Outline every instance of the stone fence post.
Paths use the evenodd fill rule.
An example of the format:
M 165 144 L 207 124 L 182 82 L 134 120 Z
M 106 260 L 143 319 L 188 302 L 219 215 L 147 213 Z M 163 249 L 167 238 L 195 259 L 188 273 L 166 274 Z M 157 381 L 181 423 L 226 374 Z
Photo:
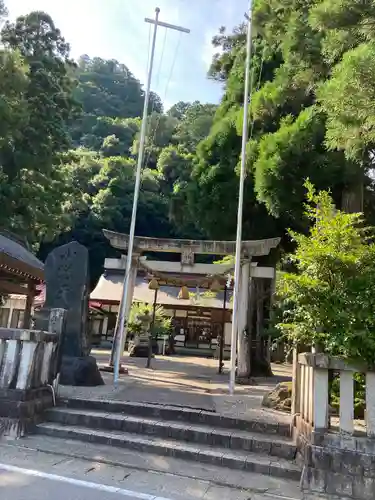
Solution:
M 375 496 L 375 371 L 364 365 L 349 363 L 342 359 L 331 357 L 321 353 L 296 353 L 294 371 L 294 398 L 293 402 L 294 422 L 294 434 L 297 446 L 297 459 L 303 467 L 301 486 L 306 493 L 317 494 L 360 500 L 374 500 Z M 365 415 L 362 421 L 354 418 L 354 382 L 353 375 L 357 372 L 365 375 Z M 339 378 L 340 389 L 339 396 L 339 408 L 337 414 L 332 415 L 332 409 L 329 404 L 329 373 Z
M 60 342 L 64 326 L 65 311 L 61 309 L 51 309 L 49 323 L 49 332 L 44 331 L 6 328 L 0 328 L 0 436 L 21 437 L 37 422 L 43 410 L 53 405 L 54 399 L 52 385 L 58 374 L 60 353 Z

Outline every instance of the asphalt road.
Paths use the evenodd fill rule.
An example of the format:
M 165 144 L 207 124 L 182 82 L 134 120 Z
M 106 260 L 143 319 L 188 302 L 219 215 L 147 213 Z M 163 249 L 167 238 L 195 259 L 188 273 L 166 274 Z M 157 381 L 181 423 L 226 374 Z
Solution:
M 202 464 L 169 457 L 156 456 L 92 443 L 82 443 L 36 435 L 12 442 L 0 442 L 0 500 L 247 500 L 302 500 L 298 483 L 282 479 Z M 106 464 L 102 457 L 106 457 Z
M 0 466 L 0 500 L 121 500 L 174 500 L 154 496 L 156 495 L 135 492 L 116 487 L 75 479 L 68 478 L 48 473 L 43 473 L 11 466 Z

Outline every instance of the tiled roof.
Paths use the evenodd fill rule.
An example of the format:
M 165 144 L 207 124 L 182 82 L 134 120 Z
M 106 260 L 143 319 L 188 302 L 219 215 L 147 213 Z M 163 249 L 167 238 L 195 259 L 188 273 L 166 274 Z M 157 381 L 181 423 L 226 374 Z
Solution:
M 22 245 L 16 241 L 0 233 L 0 253 L 4 253 L 10 257 L 26 264 L 31 267 L 41 270 L 45 269 L 44 268 L 44 264 L 33 254 Z

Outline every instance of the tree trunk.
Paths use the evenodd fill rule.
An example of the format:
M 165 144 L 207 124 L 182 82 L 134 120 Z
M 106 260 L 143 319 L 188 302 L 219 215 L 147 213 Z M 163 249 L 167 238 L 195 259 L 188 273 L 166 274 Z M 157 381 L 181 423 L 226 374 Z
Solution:
M 354 213 L 363 212 L 364 206 L 364 177 L 363 168 L 361 165 L 357 172 L 356 178 L 353 182 L 353 184 L 344 189 L 342 195 L 342 204 L 341 208 L 344 212 L 349 213 Z

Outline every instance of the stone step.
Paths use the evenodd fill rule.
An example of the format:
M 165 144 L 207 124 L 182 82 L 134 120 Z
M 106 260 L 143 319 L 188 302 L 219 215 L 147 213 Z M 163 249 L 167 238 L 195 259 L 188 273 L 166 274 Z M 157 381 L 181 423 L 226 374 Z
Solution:
M 114 413 L 107 413 L 89 410 L 58 407 L 47 412 L 46 419 L 51 422 L 73 426 L 80 426 L 111 431 L 121 431 L 143 435 L 207 445 L 233 450 L 240 450 L 266 454 L 291 460 L 295 459 L 296 448 L 292 441 L 278 436 L 240 431 L 232 431 L 221 429 L 212 429 L 207 426 L 188 425 L 184 422 L 171 421 L 158 418 L 146 418 L 137 416 Z
M 281 458 L 276 458 L 255 453 L 240 451 L 232 451 L 227 449 L 205 445 L 195 445 L 183 442 L 179 442 L 169 439 L 163 439 L 152 436 L 142 437 L 137 434 L 122 432 L 95 430 L 84 427 L 63 425 L 55 423 L 43 423 L 36 426 L 36 433 L 66 439 L 76 439 L 82 441 L 130 449 L 140 452 L 150 453 L 165 456 L 172 456 L 177 458 L 239 470 L 263 474 L 295 480 L 300 480 L 301 469 L 294 463 Z
M 134 450 L 91 442 L 33 434 L 11 443 L 21 451 L 26 450 L 22 457 L 28 456 L 28 460 L 33 461 L 33 455 L 36 459 L 32 468 L 36 467 L 39 459 L 44 461 L 41 454 L 45 453 L 55 455 L 56 459 L 53 463 L 57 462 L 61 464 L 64 457 L 68 459 L 70 465 L 74 464 L 74 459 L 87 461 L 87 468 L 95 467 L 99 472 L 113 466 L 132 471 L 158 475 L 165 474 L 167 482 L 174 478 L 189 479 L 206 484 L 214 484 L 223 493 L 219 498 L 241 499 L 258 498 L 259 494 L 263 500 L 279 499 L 292 500 L 301 500 L 303 496 L 300 490 L 299 481 L 248 472 L 244 470 L 235 470 L 196 461 L 178 459 L 172 456 L 161 456 L 144 452 L 135 454 Z M 6 452 L 5 446 L 10 448 L 11 444 L 7 442 L 0 450 L 2 461 L 8 462 L 10 456 L 18 458 L 12 451 Z M 238 495 L 225 496 L 225 490 L 221 489 L 228 487 L 238 490 Z M 267 492 L 267 496 L 263 498 L 263 492 Z
M 157 418 L 172 421 L 181 421 L 193 424 L 206 425 L 213 428 L 220 428 L 271 434 L 287 437 L 291 437 L 291 426 L 289 423 L 276 421 L 276 414 L 274 420 L 250 420 L 230 417 L 213 412 L 191 408 L 163 405 L 158 404 L 108 400 L 97 400 L 81 398 L 67 398 L 59 401 L 59 405 L 71 408 L 102 411 L 108 413 L 122 413 L 122 414 L 139 416 L 147 418 Z

